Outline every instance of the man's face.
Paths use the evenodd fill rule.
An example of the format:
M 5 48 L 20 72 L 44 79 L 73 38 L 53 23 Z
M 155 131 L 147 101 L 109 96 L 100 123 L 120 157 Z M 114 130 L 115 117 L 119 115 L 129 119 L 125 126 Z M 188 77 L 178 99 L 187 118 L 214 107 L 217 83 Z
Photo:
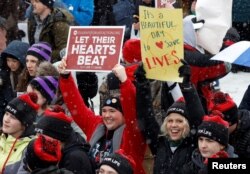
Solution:
M 43 4 L 43 3 L 38 0 L 31 0 L 31 3 L 33 7 L 33 13 L 38 15 L 42 15 L 44 13 L 45 9 L 49 8 Z
M 7 33 L 5 29 L 0 28 L 0 55 L 3 51 L 4 49 L 5 51 L 7 39 L 6 37 Z

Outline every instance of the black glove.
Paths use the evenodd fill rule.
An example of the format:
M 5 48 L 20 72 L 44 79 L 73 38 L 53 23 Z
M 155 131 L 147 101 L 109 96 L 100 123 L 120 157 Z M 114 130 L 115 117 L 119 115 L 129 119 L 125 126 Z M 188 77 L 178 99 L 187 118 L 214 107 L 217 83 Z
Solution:
M 179 67 L 179 71 L 178 69 L 179 75 L 181 77 L 183 77 L 183 82 L 181 83 L 186 84 L 190 84 L 191 69 L 187 62 L 183 59 L 181 59 L 181 61 L 183 65 Z
M 146 75 L 146 73 L 143 67 L 143 64 L 141 63 L 136 70 L 134 74 L 134 76 L 137 82 L 141 83 L 146 81 L 147 80 Z

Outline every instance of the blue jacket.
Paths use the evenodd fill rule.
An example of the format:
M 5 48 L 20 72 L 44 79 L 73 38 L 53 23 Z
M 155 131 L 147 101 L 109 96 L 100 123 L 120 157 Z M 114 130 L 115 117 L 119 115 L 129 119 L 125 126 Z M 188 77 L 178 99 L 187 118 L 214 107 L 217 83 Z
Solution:
M 68 9 L 73 15 L 77 24 L 81 26 L 88 26 L 92 22 L 94 10 L 94 0 L 62 0 L 62 2 L 66 5 Z

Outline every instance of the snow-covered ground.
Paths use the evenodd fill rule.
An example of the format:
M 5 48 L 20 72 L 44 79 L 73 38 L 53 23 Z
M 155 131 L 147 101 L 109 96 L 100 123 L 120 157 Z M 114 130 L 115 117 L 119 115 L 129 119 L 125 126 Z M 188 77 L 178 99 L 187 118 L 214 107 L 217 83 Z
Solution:
M 225 92 L 229 93 L 229 94 L 234 100 L 237 104 L 238 105 L 239 105 L 242 98 L 245 92 L 245 91 L 250 83 L 250 73 L 240 72 L 236 73 L 230 73 L 226 76 L 221 79 L 220 80 L 220 86 L 222 91 Z

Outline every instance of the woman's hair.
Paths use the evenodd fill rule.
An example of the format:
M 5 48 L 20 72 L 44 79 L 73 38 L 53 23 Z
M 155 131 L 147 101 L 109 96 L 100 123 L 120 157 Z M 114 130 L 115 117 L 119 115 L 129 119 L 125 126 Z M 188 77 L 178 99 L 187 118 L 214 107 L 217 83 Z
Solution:
M 184 126 L 184 129 L 182 133 L 182 138 L 185 138 L 189 135 L 190 131 L 190 127 L 188 121 L 185 117 L 182 117 Z M 161 127 L 162 136 L 166 136 L 169 137 L 169 133 L 166 128 L 167 124 L 168 121 L 170 117 L 166 117 L 164 120 L 164 121 Z
M 27 67 L 25 67 L 20 75 L 18 79 L 18 83 L 16 88 L 17 92 L 23 92 L 27 90 L 27 85 L 28 87 L 29 82 L 32 78 L 29 73 Z M 38 59 L 37 66 L 39 66 L 42 61 Z

